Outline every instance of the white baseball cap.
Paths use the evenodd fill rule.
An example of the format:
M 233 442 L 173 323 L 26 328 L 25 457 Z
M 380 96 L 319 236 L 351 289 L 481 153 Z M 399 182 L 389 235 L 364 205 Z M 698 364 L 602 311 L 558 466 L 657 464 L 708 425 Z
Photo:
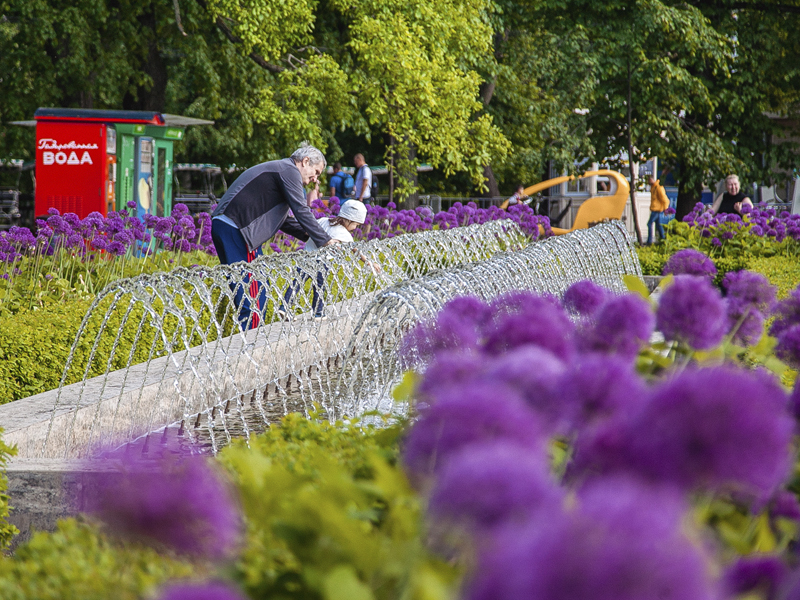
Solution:
M 360 224 L 365 222 L 367 214 L 367 209 L 363 202 L 355 200 L 350 200 L 341 206 L 338 216 Z

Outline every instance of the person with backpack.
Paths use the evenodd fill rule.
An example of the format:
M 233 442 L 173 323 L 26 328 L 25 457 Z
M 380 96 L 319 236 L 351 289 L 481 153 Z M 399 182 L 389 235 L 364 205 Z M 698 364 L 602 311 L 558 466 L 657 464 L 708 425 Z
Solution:
M 353 196 L 354 187 L 354 182 L 353 178 L 350 174 L 343 171 L 340 161 L 333 164 L 334 173 L 329 183 L 329 196 L 335 196 L 341 199 L 349 198 Z

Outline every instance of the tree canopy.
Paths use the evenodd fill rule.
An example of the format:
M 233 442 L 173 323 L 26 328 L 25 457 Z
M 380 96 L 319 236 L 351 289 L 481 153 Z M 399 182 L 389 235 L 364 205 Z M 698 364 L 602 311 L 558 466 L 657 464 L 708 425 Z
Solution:
M 0 0 L 0 158 L 31 158 L 33 150 L 33 131 L 8 125 L 8 121 L 29 119 L 38 106 L 156 110 L 215 120 L 214 128 L 189 128 L 177 159 L 243 166 L 286 155 L 303 139 L 319 145 L 331 161 L 369 145 L 369 161 L 393 163 L 400 175 L 411 173 L 417 161 L 431 162 L 442 176 L 466 177 L 475 188 L 495 195 L 517 184 L 543 180 L 550 168 L 573 171 L 580 160 L 613 161 L 628 153 L 638 159 L 659 155 L 679 174 L 685 199 L 696 193 L 699 185 L 736 170 L 745 180 L 768 181 L 798 163 L 794 146 L 775 143 L 787 123 L 797 122 L 800 87 L 800 4 L 747 0 L 706 1 L 620 0 L 598 3 L 587 0 L 295 0 Z M 405 197 L 413 193 L 413 177 L 405 177 L 397 190 Z

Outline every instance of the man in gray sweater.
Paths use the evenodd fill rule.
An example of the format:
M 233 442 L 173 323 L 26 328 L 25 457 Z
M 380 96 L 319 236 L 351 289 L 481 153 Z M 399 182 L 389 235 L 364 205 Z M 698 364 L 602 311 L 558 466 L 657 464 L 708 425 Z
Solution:
M 225 194 L 212 214 L 212 239 L 221 263 L 228 264 L 245 261 L 250 262 L 262 254 L 261 246 L 280 230 L 304 241 L 311 238 L 319 248 L 338 242 L 331 239 L 318 224 L 305 201 L 304 186 L 316 181 L 326 166 L 325 156 L 317 149 L 304 142 L 289 158 L 262 163 L 248 169 L 238 177 Z M 249 273 L 241 283 L 231 283 L 236 305 L 240 308 L 239 320 L 244 330 L 257 326 L 260 314 L 266 306 L 266 291 L 262 283 L 250 279 Z M 249 286 L 250 296 L 257 300 L 259 311 L 251 314 L 250 300 L 244 296 L 244 284 Z M 288 215 L 291 208 L 294 218 Z

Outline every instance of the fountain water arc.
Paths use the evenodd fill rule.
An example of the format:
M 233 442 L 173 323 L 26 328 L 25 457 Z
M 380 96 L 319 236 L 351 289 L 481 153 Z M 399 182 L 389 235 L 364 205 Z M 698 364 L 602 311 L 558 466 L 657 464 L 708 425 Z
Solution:
M 375 411 L 402 413 L 405 407 L 391 403 L 391 389 L 403 374 L 397 351 L 404 331 L 433 316 L 447 301 L 459 295 L 472 294 L 488 300 L 517 289 L 560 295 L 573 282 L 588 278 L 616 292 L 623 291 L 622 275 L 642 273 L 632 241 L 620 222 L 606 223 L 562 237 L 529 243 L 516 225 L 506 220 L 462 228 L 413 234 L 353 245 L 368 258 L 383 265 L 380 277 L 360 267 L 357 257 L 350 249 L 268 256 L 252 263 L 203 269 L 188 269 L 119 281 L 108 288 L 94 302 L 75 341 L 59 389 L 0 407 L 0 423 L 6 425 L 5 439 L 18 445 L 21 457 L 60 460 L 89 456 L 99 448 L 119 447 L 147 453 L 170 441 L 214 453 L 236 437 L 248 438 L 293 411 L 308 414 L 318 409 L 331 420 Z M 284 300 L 284 291 L 301 274 L 313 275 L 325 271 L 324 295 L 328 320 L 316 321 L 311 316 L 314 289 L 308 282 L 297 292 L 291 320 L 277 322 L 273 317 Z M 254 306 L 259 302 L 259 321 L 242 331 L 234 297 L 238 294 Z M 25 403 L 39 408 L 23 413 Z

